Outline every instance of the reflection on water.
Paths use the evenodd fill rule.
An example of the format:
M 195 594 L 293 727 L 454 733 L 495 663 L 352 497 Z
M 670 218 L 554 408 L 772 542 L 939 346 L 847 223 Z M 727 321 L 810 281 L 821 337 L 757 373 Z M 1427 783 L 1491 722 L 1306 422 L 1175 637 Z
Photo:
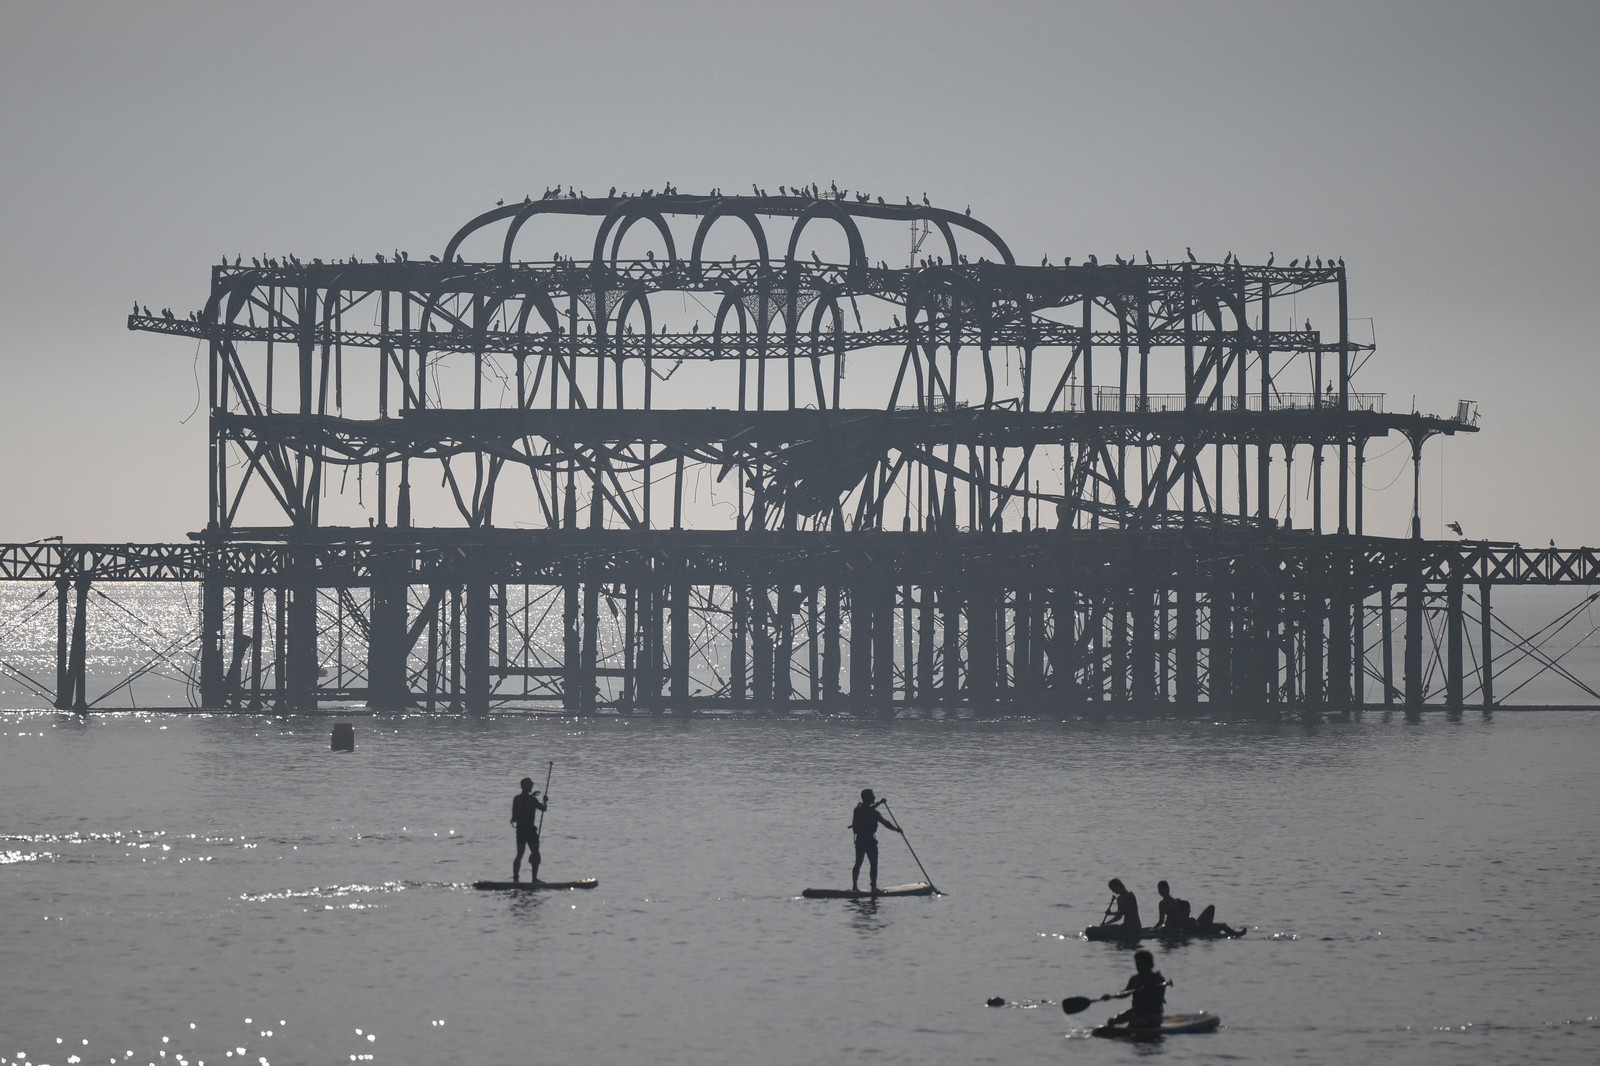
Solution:
M 1600 1050 L 1589 965 L 1566 934 L 1598 922 L 1600 713 L 1502 715 L 1491 721 L 1367 717 L 1307 731 L 1293 724 L 706 722 L 359 718 L 357 752 L 330 754 L 325 720 L 149 715 L 93 719 L 16 711 L 0 715 L 0 988 L 7 1053 L 31 1062 L 492 1061 L 523 1055 L 534 1023 L 541 1057 L 609 1062 L 1008 1062 L 1049 1060 L 1079 1028 L 1058 1010 L 989 1011 L 990 996 L 1030 1006 L 1120 986 L 1131 971 L 1128 946 L 1085 941 L 1080 930 L 1101 916 L 1106 878 L 1119 875 L 1147 901 L 1162 877 L 1250 932 L 1242 939 L 1156 946 L 1160 969 L 1177 982 L 1168 1004 L 1222 1014 L 1219 1034 L 1170 1040 L 1151 1053 L 1248 1061 L 1591 1062 Z M 801 901 L 802 885 L 837 883 L 850 866 L 849 810 L 867 782 L 890 795 L 945 896 Z M 541 872 L 554 881 L 600 876 L 600 887 L 583 893 L 479 893 L 472 881 L 505 876 L 514 846 L 506 816 L 519 777 L 554 761 Z M 898 837 L 880 842 L 883 884 L 919 880 L 918 864 Z M 1128 1048 L 1084 1040 L 1071 1054 L 1124 1062 Z

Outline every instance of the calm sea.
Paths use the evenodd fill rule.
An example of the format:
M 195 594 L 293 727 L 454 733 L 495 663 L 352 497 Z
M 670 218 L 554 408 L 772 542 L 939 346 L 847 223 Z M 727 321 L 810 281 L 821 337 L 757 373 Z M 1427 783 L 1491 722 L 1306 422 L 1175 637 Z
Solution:
M 1121 1063 L 1148 1054 L 1179 1062 L 1591 1063 L 1600 1060 L 1600 986 L 1587 948 L 1600 910 L 1600 711 L 1470 711 L 1459 719 L 1375 714 L 1317 725 L 1147 722 L 563 719 L 499 714 L 484 720 L 355 714 L 356 752 L 330 752 L 330 717 L 230 717 L 150 711 L 82 716 L 47 711 L 16 674 L 53 683 L 54 588 L 0 585 L 0 723 L 0 1063 L 586 1063 Z M 1133 971 L 1130 950 L 1080 939 L 1105 909 L 1109 876 L 1127 880 L 1153 915 L 1157 879 L 1250 932 L 1242 940 L 1157 949 L 1172 1008 L 1218 1011 L 1222 1030 L 1135 1049 L 1085 1036 L 1110 1007 L 1065 1017 L 1056 1001 L 1118 989 Z M 185 706 L 186 664 L 158 653 L 188 644 L 196 604 L 183 587 L 105 586 L 91 605 L 91 696 L 111 706 Z M 943 897 L 861 902 L 800 900 L 801 888 L 849 884 L 851 806 L 865 785 L 885 796 Z M 543 872 L 548 879 L 601 878 L 596 891 L 514 896 L 472 891 L 470 881 L 510 876 L 509 804 L 519 777 L 552 778 Z M 1515 632 L 1534 638 L 1553 618 L 1561 628 L 1546 653 L 1594 687 L 1600 664 L 1592 609 L 1574 589 L 1496 600 Z M 1589 699 L 1541 660 L 1507 661 L 1499 693 L 1556 703 Z M 910 849 L 885 832 L 883 883 L 921 879 Z
M 4 1063 L 835 1063 L 1204 1062 L 1591 1063 L 1600 1059 L 1600 988 L 1589 946 L 1600 919 L 1600 712 L 1547 711 L 1422 718 L 1378 715 L 1323 726 L 1147 723 L 574 720 L 504 715 L 481 720 L 355 716 L 356 751 L 330 752 L 330 720 L 147 713 L 89 716 L 14 709 L 0 713 L 0 1054 Z M 1134 969 L 1128 949 L 1080 939 L 1105 908 L 1109 876 L 1126 879 L 1153 914 L 1157 879 L 1250 932 L 1243 939 L 1157 948 L 1172 1007 L 1220 1012 L 1223 1029 L 1136 1048 L 1086 1037 L 1109 1007 L 1067 1018 L 1052 1001 L 1118 989 Z M 850 806 L 863 785 L 883 794 L 943 896 L 864 903 L 797 899 L 802 887 L 848 884 Z M 546 822 L 545 877 L 600 877 L 596 891 L 517 896 L 472 891 L 471 880 L 510 876 L 509 804 L 519 778 L 548 772 L 552 801 Z M 884 833 L 884 882 L 921 878 L 908 847 Z M 1023 1006 L 989 1009 L 991 995 Z

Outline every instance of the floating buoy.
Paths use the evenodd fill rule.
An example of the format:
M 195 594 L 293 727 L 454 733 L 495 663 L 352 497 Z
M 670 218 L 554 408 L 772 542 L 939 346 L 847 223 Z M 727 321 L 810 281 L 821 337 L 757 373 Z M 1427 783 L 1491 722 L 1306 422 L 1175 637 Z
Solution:
M 335 751 L 353 751 L 355 747 L 353 723 L 336 723 L 333 728 L 331 740 L 331 749 Z

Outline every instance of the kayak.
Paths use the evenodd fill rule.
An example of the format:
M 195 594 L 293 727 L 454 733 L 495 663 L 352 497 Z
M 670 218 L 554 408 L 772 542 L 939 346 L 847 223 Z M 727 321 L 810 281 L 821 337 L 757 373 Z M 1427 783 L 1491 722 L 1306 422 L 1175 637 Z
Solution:
M 500 891 L 519 890 L 523 891 L 546 890 L 591 889 L 597 887 L 598 878 L 588 878 L 584 880 L 560 882 L 536 881 L 523 882 L 519 881 L 508 882 L 500 881 L 478 881 L 473 884 L 474 889 L 489 891 Z
M 1085 928 L 1083 932 L 1084 938 L 1093 941 L 1132 943 L 1147 939 L 1170 942 L 1193 939 L 1225 939 L 1244 935 L 1244 930 L 1234 934 L 1218 930 L 1200 930 L 1132 929 L 1117 925 L 1110 926 L 1096 925 Z
M 1220 1017 L 1215 1013 L 1201 1011 L 1169 1014 L 1163 1017 L 1159 1026 L 1132 1028 L 1125 1026 L 1110 1027 L 1102 1025 L 1091 1030 L 1091 1035 L 1099 1037 L 1130 1039 L 1146 1039 L 1176 1034 L 1210 1032 L 1220 1027 Z
M 845 899 L 874 898 L 890 896 L 922 896 L 939 894 L 933 885 L 924 882 L 896 885 L 880 888 L 876 892 L 855 890 L 823 888 L 807 888 L 802 891 L 802 897 L 816 899 Z

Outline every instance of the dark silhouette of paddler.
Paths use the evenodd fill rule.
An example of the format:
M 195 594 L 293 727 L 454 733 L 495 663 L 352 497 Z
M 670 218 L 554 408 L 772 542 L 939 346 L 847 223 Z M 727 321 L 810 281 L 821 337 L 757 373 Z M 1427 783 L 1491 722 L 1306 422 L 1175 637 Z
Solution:
M 871 788 L 861 790 L 861 801 L 854 809 L 850 825 L 855 837 L 855 860 L 852 872 L 852 890 L 859 892 L 859 876 L 864 858 L 869 861 L 870 888 L 874 892 L 878 891 L 878 855 L 876 831 L 880 824 L 903 836 L 902 830 L 878 811 L 877 807 L 887 800 L 877 800 Z
M 521 792 L 514 797 L 510 821 L 516 828 L 517 849 L 513 865 L 513 882 L 518 881 L 524 850 L 528 852 L 530 867 L 530 881 L 536 882 L 540 861 L 538 813 L 547 810 L 547 801 L 541 801 L 539 793 L 533 790 L 533 779 L 525 777 L 520 782 Z
M 1122 992 L 1100 996 L 1102 1000 L 1117 998 L 1132 998 L 1132 1003 L 1129 1009 L 1109 1019 L 1104 1025 L 1108 1030 L 1124 1024 L 1132 1029 L 1154 1029 L 1160 1026 L 1165 1011 L 1165 990 L 1169 983 L 1153 965 L 1153 956 L 1147 949 L 1134 952 L 1136 974 L 1129 979 Z

